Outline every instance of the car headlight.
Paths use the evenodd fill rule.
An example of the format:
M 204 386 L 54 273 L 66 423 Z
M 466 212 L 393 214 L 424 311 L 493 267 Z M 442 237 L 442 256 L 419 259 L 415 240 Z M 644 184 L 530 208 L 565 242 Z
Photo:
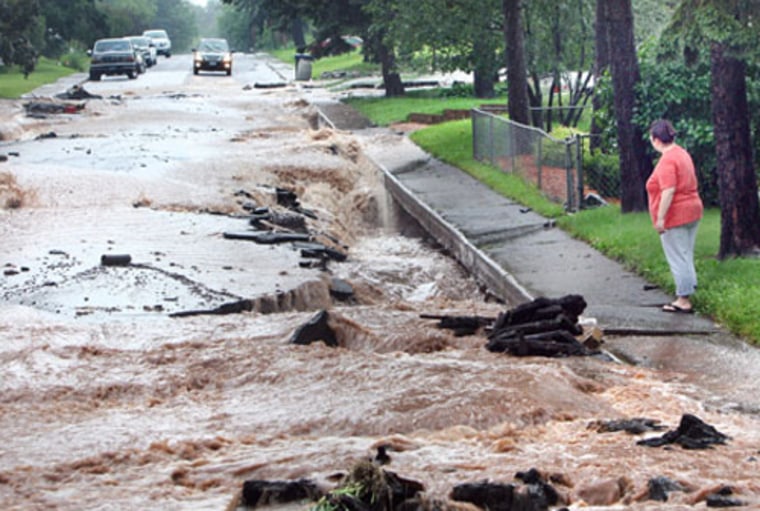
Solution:
M 231 63 L 232 59 L 232 58 L 231 54 L 227 53 L 225 55 L 223 59 L 224 63 Z

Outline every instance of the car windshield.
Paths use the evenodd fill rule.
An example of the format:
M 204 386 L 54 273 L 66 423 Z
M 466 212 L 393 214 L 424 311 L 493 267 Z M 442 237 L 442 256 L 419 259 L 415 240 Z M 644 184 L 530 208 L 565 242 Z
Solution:
M 135 37 L 130 39 L 134 47 L 144 48 L 149 47 L 149 43 L 147 38 L 141 37 Z
M 153 38 L 168 38 L 167 34 L 165 31 L 161 30 L 157 30 L 155 31 L 146 31 L 144 34 L 145 36 Z
M 96 43 L 95 48 L 95 52 L 126 52 L 131 51 L 130 41 L 124 40 L 112 40 L 110 41 L 100 41 Z
M 216 52 L 228 52 L 228 44 L 226 40 L 202 40 L 199 45 L 199 51 Z

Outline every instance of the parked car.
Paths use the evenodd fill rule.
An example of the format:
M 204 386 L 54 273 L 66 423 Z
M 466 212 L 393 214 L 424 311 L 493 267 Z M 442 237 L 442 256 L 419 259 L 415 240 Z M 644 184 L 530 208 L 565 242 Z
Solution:
M 131 79 L 135 79 L 140 72 L 141 60 L 135 51 L 129 39 L 123 38 L 109 38 L 97 40 L 92 49 L 87 52 L 91 58 L 89 73 L 90 80 L 96 81 L 100 80 L 103 75 L 125 75 Z
M 150 30 L 145 30 L 143 33 L 144 36 L 151 38 L 155 46 L 157 54 L 166 56 L 167 58 L 171 57 L 171 50 L 172 48 L 171 41 L 166 31 L 162 29 L 152 29 Z
M 157 52 L 152 40 L 146 36 L 128 36 L 132 44 L 136 51 L 140 52 L 145 63 L 146 67 L 150 68 L 157 63 Z
M 193 49 L 193 72 L 197 75 L 201 70 L 206 71 L 224 71 L 229 76 L 232 72 L 232 54 L 226 39 L 218 38 L 205 38 L 201 39 L 197 47 Z

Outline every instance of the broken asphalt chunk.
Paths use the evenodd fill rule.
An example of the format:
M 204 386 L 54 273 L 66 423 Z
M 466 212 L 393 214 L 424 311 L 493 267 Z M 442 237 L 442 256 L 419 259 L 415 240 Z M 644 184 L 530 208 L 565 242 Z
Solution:
M 677 491 L 682 493 L 686 489 L 680 484 L 665 477 L 656 477 L 648 480 L 648 491 L 649 489 L 648 499 L 661 502 L 666 502 L 668 499 L 668 493 Z
M 126 266 L 130 265 L 132 260 L 131 255 L 127 254 L 105 254 L 101 256 L 101 266 Z
M 494 322 L 494 318 L 479 316 L 457 316 L 425 314 L 419 315 L 423 319 L 435 319 L 439 321 L 437 327 L 443 329 L 448 329 L 453 331 L 455 336 L 473 335 L 481 328 L 490 325 Z
M 336 299 L 345 302 L 351 300 L 354 296 L 354 290 L 352 286 L 345 280 L 333 277 L 330 283 L 330 295 Z
M 242 240 L 253 241 L 260 244 L 273 244 L 297 241 L 310 241 L 310 234 L 302 233 L 274 232 L 248 231 L 241 232 L 224 232 L 222 236 L 226 239 Z
M 641 440 L 636 444 L 653 447 L 658 447 L 669 444 L 678 444 L 687 449 L 707 449 L 716 444 L 724 444 L 731 438 L 720 432 L 712 426 L 703 422 L 702 420 L 695 416 L 690 414 L 684 414 L 677 429 L 668 432 L 664 435 L 660 437 Z
M 583 328 L 577 321 L 587 304 L 581 295 L 567 295 L 558 299 L 552 299 L 541 297 L 513 308 L 498 316 L 488 337 L 487 350 L 494 352 L 507 352 L 516 356 L 545 356 L 549 357 L 566 356 L 586 356 L 598 354 L 598 350 L 587 347 L 575 337 L 583 333 Z
M 201 315 L 221 315 L 234 314 L 252 311 L 254 307 L 253 301 L 249 299 L 244 299 L 236 301 L 225 303 L 216 308 L 210 309 L 193 310 L 176 312 L 169 315 L 171 317 L 185 317 Z
M 289 342 L 292 344 L 305 345 L 321 341 L 331 347 L 337 347 L 339 344 L 334 331 L 328 324 L 329 316 L 327 310 L 322 310 L 312 317 L 309 321 L 298 328 L 294 333 Z
M 300 479 L 293 481 L 283 481 L 249 480 L 244 482 L 243 487 L 241 504 L 247 507 L 255 507 L 274 504 L 281 504 L 308 499 L 309 500 L 316 500 L 320 498 L 322 493 L 314 482 L 306 479 Z
M 660 431 L 665 429 L 665 426 L 660 424 L 658 420 L 643 418 L 626 419 L 603 421 L 595 421 L 589 424 L 588 428 L 596 431 L 602 433 L 624 431 L 630 434 L 640 434 L 651 431 Z

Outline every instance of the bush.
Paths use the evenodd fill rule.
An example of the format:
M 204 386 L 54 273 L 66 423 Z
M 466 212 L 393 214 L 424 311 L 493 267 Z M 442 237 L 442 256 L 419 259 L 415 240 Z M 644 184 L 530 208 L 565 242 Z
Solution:
M 89 57 L 84 51 L 70 47 L 69 51 L 60 57 L 59 62 L 64 66 L 84 73 L 89 67 Z
M 584 182 L 586 187 L 597 191 L 602 197 L 609 198 L 620 198 L 620 181 L 619 158 L 618 154 L 607 154 L 598 150 L 592 152 L 584 151 L 583 156 L 583 162 Z

